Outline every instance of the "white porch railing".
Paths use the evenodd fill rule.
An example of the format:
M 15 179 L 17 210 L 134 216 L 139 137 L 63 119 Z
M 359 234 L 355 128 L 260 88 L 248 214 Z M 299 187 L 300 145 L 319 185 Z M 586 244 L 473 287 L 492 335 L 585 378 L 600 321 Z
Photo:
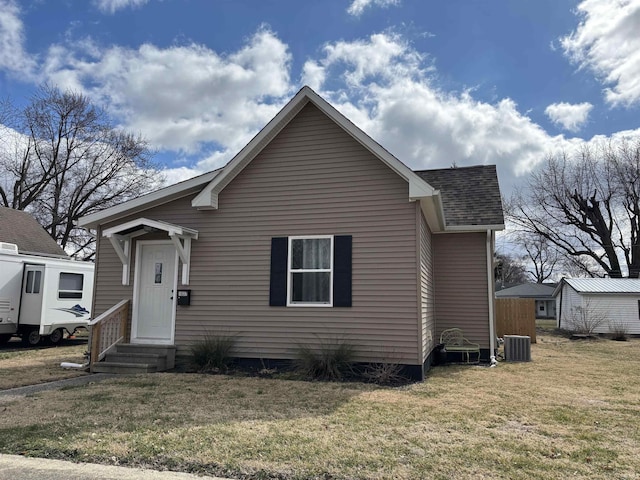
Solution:
M 89 323 L 90 339 L 90 365 L 103 359 L 109 350 L 122 341 L 127 333 L 129 309 L 130 300 L 126 299 L 118 303 L 102 314 L 94 319 Z

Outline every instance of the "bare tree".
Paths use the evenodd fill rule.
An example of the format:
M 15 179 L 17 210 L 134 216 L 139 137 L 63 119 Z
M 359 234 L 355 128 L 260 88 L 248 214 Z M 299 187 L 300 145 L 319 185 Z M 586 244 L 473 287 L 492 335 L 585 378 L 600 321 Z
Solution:
M 504 253 L 496 252 L 496 265 L 494 275 L 496 281 L 500 281 L 502 286 L 507 285 L 526 283 L 528 279 L 526 272 L 526 267 L 515 257 Z
M 523 256 L 527 263 L 531 268 L 525 271 L 536 283 L 543 283 L 548 280 L 555 274 L 557 274 L 562 261 L 562 254 L 544 237 L 538 234 L 524 233 L 520 233 L 517 237 L 517 243 L 527 253 Z
M 572 157 L 565 153 L 549 157 L 543 167 L 532 173 L 526 191 L 517 193 L 508 203 L 507 216 L 519 231 L 537 235 L 544 239 L 557 250 L 573 260 L 574 264 L 583 266 L 590 275 L 607 275 L 611 277 L 621 277 L 625 274 L 636 279 L 640 273 L 640 138 L 632 142 L 603 143 L 595 147 L 584 147 Z
M 28 211 L 36 217 L 50 234 L 68 253 L 92 256 L 95 240 L 83 230 L 75 227 L 74 222 L 80 217 L 138 196 L 157 186 L 161 181 L 161 175 L 151 162 L 151 155 L 146 143 L 142 138 L 116 128 L 104 112 L 92 104 L 86 96 L 72 91 L 62 92 L 54 87 L 42 86 L 25 109 L 19 110 L 14 108 L 12 114 L 5 116 L 13 118 L 13 135 L 5 137 L 1 146 L 0 168 L 4 169 L 4 176 L 0 181 L 0 202 L 7 207 Z
M 577 333 L 592 335 L 601 327 L 609 323 L 609 318 L 606 311 L 595 307 L 592 302 L 588 297 L 584 302 L 582 306 L 575 306 L 571 308 L 568 317 L 568 329 Z

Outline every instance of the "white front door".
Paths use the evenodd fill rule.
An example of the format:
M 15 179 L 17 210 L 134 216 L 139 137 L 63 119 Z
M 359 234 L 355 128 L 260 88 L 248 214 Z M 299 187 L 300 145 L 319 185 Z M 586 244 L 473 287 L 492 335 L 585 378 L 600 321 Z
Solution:
M 175 248 L 172 243 L 162 242 L 142 242 L 138 242 L 136 262 L 135 291 L 131 338 L 131 343 L 172 344 L 174 340 L 174 333 L 175 311 L 174 291 L 176 287 L 177 257 Z

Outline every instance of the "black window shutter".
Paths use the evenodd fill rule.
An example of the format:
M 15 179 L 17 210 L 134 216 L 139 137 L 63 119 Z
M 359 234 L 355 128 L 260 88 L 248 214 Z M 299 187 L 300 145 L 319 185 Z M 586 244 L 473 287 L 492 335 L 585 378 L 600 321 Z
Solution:
M 334 266 L 333 289 L 333 307 L 352 307 L 352 236 L 334 236 Z
M 287 292 L 287 275 L 288 237 L 273 237 L 271 244 L 270 288 L 270 295 L 269 306 L 286 306 Z

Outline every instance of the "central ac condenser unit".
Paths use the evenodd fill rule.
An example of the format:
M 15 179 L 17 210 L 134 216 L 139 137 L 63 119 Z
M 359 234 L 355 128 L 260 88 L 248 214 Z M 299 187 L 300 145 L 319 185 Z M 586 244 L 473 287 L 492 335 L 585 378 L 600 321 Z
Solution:
M 513 335 L 504 335 L 504 345 L 505 361 L 520 361 L 522 362 L 531 361 L 531 342 L 529 336 Z

